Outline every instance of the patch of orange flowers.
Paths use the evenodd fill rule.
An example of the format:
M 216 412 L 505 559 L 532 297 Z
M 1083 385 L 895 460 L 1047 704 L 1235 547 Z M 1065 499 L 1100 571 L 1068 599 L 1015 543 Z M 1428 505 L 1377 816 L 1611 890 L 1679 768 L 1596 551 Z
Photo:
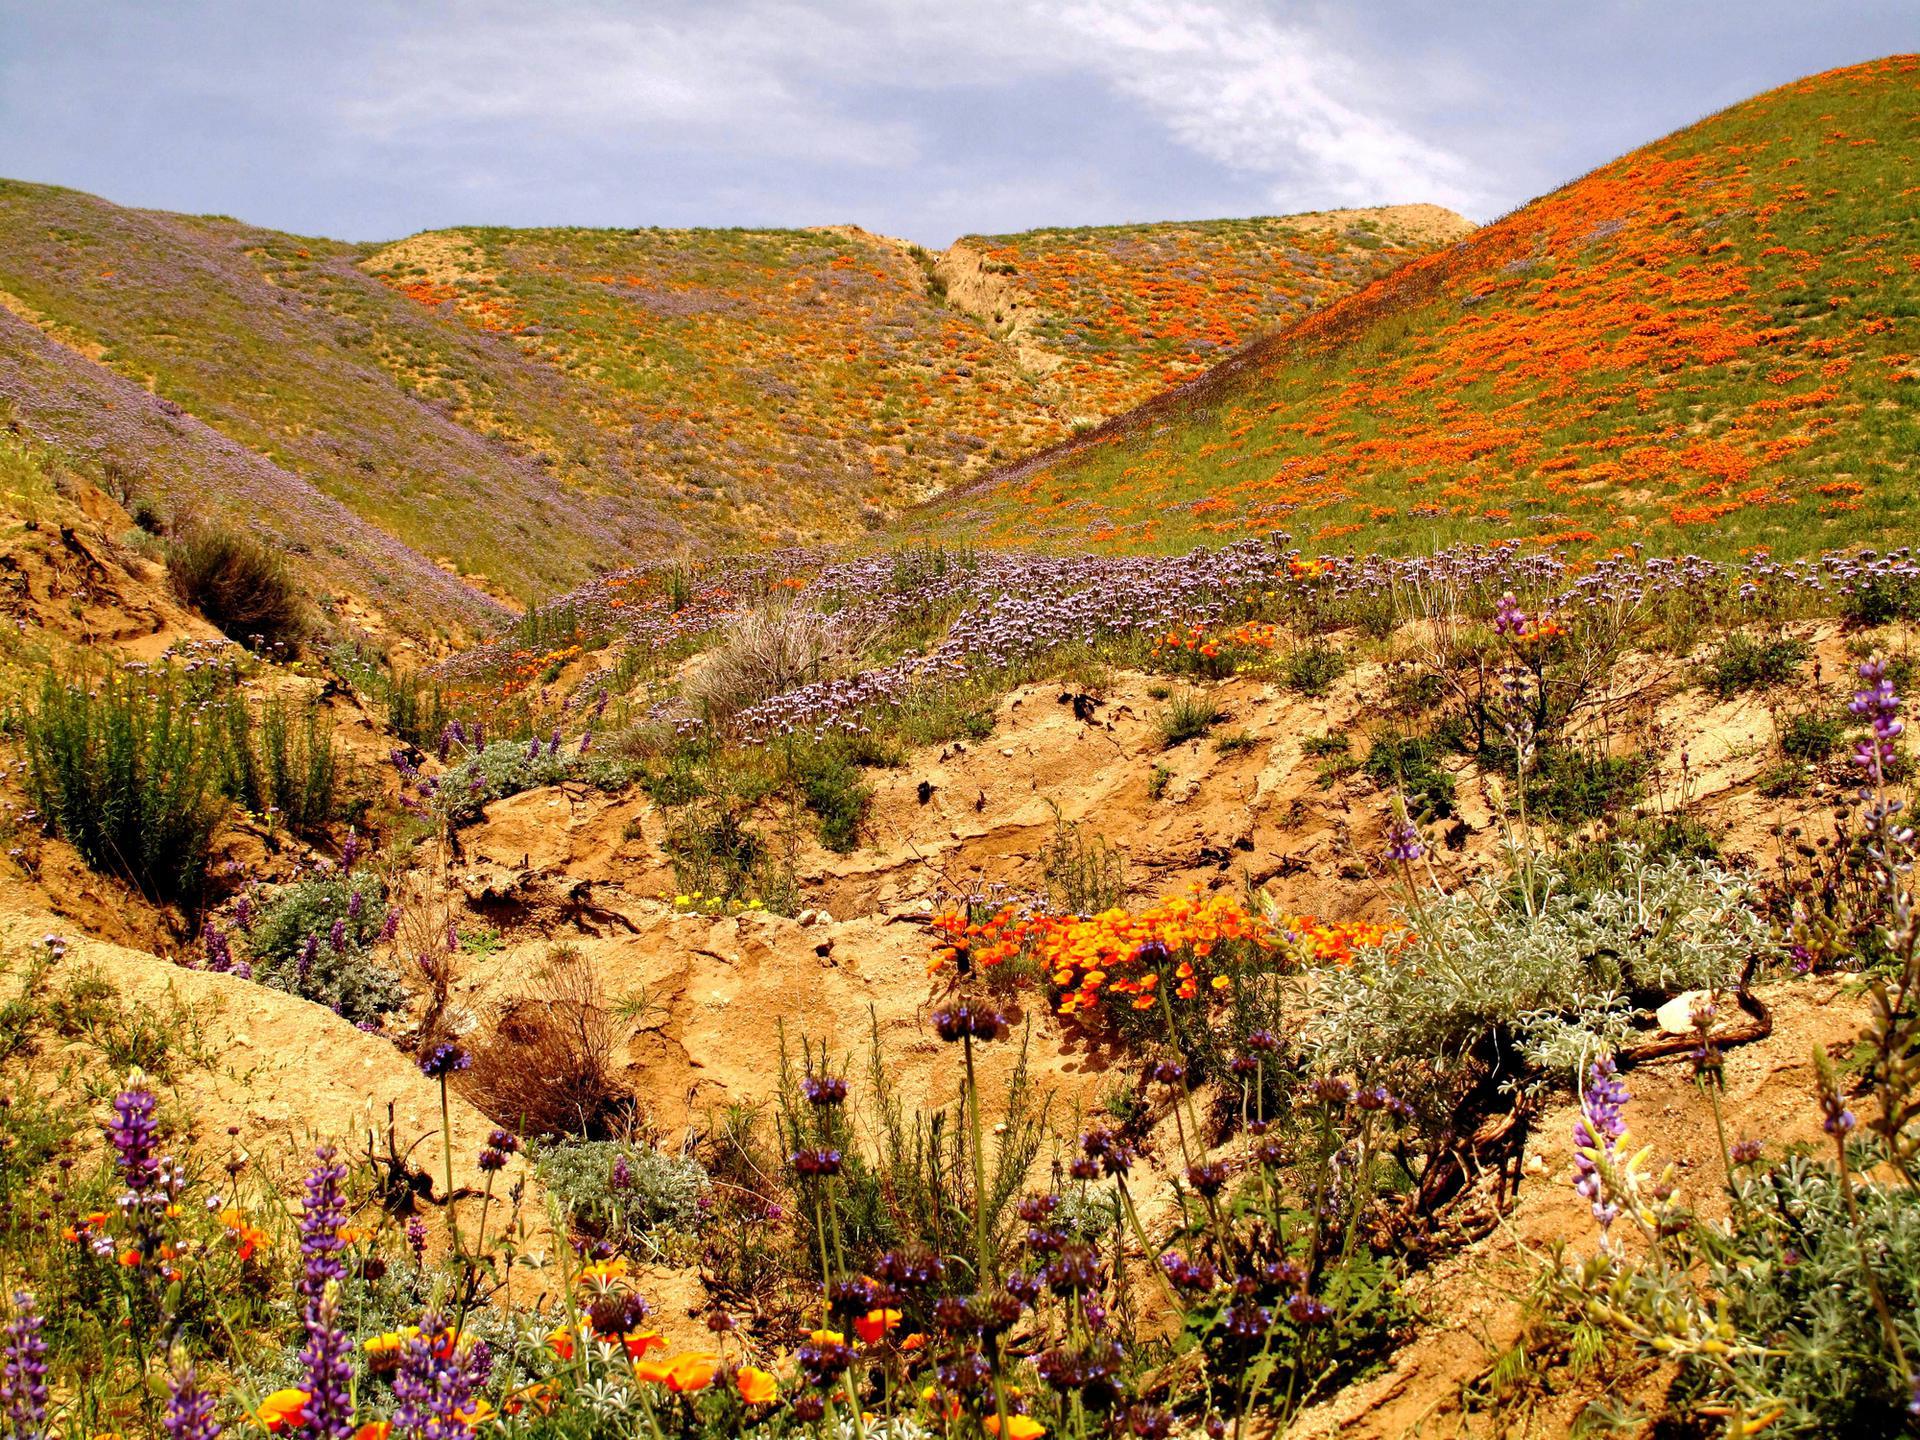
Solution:
M 957 910 L 940 915 L 932 922 L 939 942 L 929 970 L 987 971 L 1026 955 L 1047 975 L 1061 1016 L 1090 1015 L 1106 1004 L 1146 1011 L 1158 1003 L 1162 993 L 1185 1002 L 1229 993 L 1234 983 L 1228 958 L 1238 948 L 1264 952 L 1277 969 L 1296 963 L 1351 964 L 1355 950 L 1395 943 L 1405 934 L 1371 921 L 1327 921 L 1298 916 L 1276 926 L 1255 914 L 1230 893 L 1207 894 L 1196 889 L 1133 912 L 1116 908 L 1093 916 L 1028 915 L 1008 904 L 981 921 Z

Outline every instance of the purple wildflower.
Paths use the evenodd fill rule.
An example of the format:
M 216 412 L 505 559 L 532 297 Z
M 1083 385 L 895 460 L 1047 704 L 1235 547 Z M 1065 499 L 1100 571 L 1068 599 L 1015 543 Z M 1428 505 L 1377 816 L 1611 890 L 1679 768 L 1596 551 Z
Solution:
M 392 1385 L 396 1402 L 392 1423 L 396 1435 L 412 1440 L 468 1440 L 469 1428 L 457 1417 L 469 1407 L 473 1382 L 441 1315 L 430 1312 L 422 1317 L 418 1333 L 408 1338 Z
M 1408 863 L 1418 860 L 1425 853 L 1416 827 L 1401 819 L 1389 826 L 1387 833 L 1388 842 L 1385 853 L 1389 860 L 1398 863 Z
M 1604 1233 L 1617 1216 L 1618 1207 L 1605 1202 L 1597 1161 L 1584 1152 L 1596 1150 L 1610 1156 L 1626 1131 L 1624 1108 L 1631 1098 L 1610 1058 L 1602 1058 L 1591 1065 L 1582 1099 L 1582 1112 L 1574 1127 L 1576 1192 L 1589 1201 Z
M 440 1042 L 433 1046 L 421 1059 L 421 1071 L 427 1078 L 444 1081 L 450 1074 L 467 1069 L 471 1064 L 471 1056 L 458 1046 L 448 1042 Z
M 44 1432 L 48 1396 L 44 1318 L 39 1314 L 33 1294 L 21 1290 L 13 1295 L 13 1311 L 5 1326 L 4 1367 L 0 1372 L 13 1440 L 37 1440 Z
M 221 1428 L 215 1417 L 215 1396 L 199 1386 L 196 1372 L 190 1364 L 169 1374 L 168 1380 L 168 1400 L 162 1423 L 169 1440 L 218 1440 Z
M 204 925 L 202 940 L 207 970 L 222 974 L 232 969 L 232 959 L 228 938 L 210 918 Z
M 1849 704 L 1850 712 L 1871 725 L 1871 739 L 1862 741 L 1856 751 L 1856 764 L 1878 776 L 1895 760 L 1895 742 L 1903 732 L 1903 724 L 1897 717 L 1901 702 L 1888 675 L 1885 660 L 1877 655 L 1859 666 L 1858 673 L 1864 687 L 1856 692 Z

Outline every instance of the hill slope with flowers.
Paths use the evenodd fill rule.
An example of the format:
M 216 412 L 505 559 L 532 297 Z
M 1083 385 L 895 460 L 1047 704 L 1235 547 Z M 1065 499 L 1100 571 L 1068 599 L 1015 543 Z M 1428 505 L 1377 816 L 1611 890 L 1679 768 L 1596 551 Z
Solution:
M 1694 549 L 1725 555 L 1751 545 L 1802 553 L 1852 542 L 1879 543 L 1910 528 L 1915 477 L 1915 321 L 1919 320 L 1920 62 L 1908 55 L 1817 75 L 1738 105 L 1620 159 L 1256 344 L 1199 379 L 1071 443 L 944 496 L 909 525 L 991 542 L 1150 549 L 1283 528 L 1315 548 L 1410 551 L 1466 540 Z
M 1250 219 L 1037 230 L 1018 234 L 963 237 L 941 256 L 934 269 L 950 298 L 1014 344 L 1024 364 L 1045 378 L 1043 390 L 1057 409 L 1075 421 L 1098 421 L 1196 377 L 1230 352 L 1422 254 L 1463 239 L 1474 227 L 1460 216 L 1435 205 L 1413 205 Z
M 390 611 L 417 604 L 443 629 L 450 611 L 489 612 L 484 590 L 523 602 L 576 585 L 609 564 L 683 550 L 849 538 L 948 484 L 1066 438 L 1075 418 L 1105 418 L 1212 348 L 1349 288 L 1434 243 L 1411 227 L 1359 215 L 1338 232 L 1316 219 L 1100 231 L 1100 265 L 1084 272 L 1057 232 L 1005 240 L 1007 253 L 1036 257 L 1027 279 L 1060 318 L 1090 310 L 1111 287 L 1118 320 L 1047 321 L 1047 343 L 1072 361 L 1049 376 L 987 316 L 945 300 L 939 260 L 916 247 L 858 230 L 448 230 L 375 247 L 286 235 L 228 219 L 135 210 L 54 186 L 0 181 L 0 407 L 33 435 L 109 468 L 113 487 L 169 512 L 235 516 L 315 561 L 329 582 L 378 591 Z M 451 601 L 426 562 L 474 583 Z M 235 448 L 220 465 L 195 458 L 217 436 Z M 73 405 L 73 394 L 108 390 L 120 399 Z M 418 553 L 398 560 L 370 527 Z M 340 524 L 313 518 L 328 506 L 344 507 Z M 1229 311 L 1198 317 L 1230 294 Z

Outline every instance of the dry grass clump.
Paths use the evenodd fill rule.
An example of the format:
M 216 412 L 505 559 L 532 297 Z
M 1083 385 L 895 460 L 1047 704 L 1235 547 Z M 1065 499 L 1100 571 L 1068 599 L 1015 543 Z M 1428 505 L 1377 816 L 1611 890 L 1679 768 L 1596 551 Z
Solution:
M 833 617 L 803 606 L 772 604 L 744 613 L 731 627 L 724 642 L 701 657 L 688 676 L 682 691 L 692 711 L 711 724 L 721 724 L 747 708 L 788 690 L 843 672 L 859 657 L 865 637 Z
M 167 546 L 168 581 L 179 600 L 197 610 L 230 638 L 245 644 L 269 646 L 296 641 L 305 625 L 305 613 L 290 570 L 283 558 L 251 535 L 221 527 L 196 526 Z
M 632 1107 L 632 1094 L 618 1081 L 613 1053 L 619 1040 L 615 1008 L 607 1003 L 593 967 L 571 946 L 555 945 L 526 993 L 504 1003 L 496 1017 L 490 1039 L 476 1049 L 465 1089 L 470 1099 L 493 1119 L 524 1136 L 607 1138 Z

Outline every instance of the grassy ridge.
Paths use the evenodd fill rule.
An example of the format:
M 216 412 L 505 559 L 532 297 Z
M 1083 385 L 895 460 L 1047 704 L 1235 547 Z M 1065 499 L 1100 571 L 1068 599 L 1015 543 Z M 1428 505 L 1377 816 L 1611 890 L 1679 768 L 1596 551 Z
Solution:
M 282 234 L 227 219 L 132 210 L 56 187 L 0 181 L 0 406 L 55 445 L 110 458 L 120 485 L 169 506 L 240 514 L 295 552 L 332 551 L 327 582 L 365 589 L 378 576 L 388 611 L 437 586 L 420 569 L 428 561 L 522 601 L 577 586 L 601 568 L 672 552 L 846 538 L 947 485 L 1061 440 L 1089 403 L 1101 417 L 1120 409 L 1141 386 L 1143 348 L 1113 326 L 1074 339 L 1076 376 L 1108 357 L 1127 378 L 1094 398 L 1069 398 L 983 317 L 946 300 L 932 255 L 855 229 L 795 231 L 450 230 L 371 247 Z M 1358 283 L 1363 273 L 1338 266 L 1303 283 L 1293 272 L 1302 248 L 1263 221 L 1251 246 L 1228 224 L 1198 253 L 1138 226 L 1100 234 L 1111 252 L 1097 282 L 1153 294 L 1162 283 L 1203 288 L 1208 265 L 1230 268 L 1235 293 L 1269 290 L 1290 306 Z M 119 412 L 148 402 L 74 406 L 71 393 L 96 391 L 129 381 L 183 428 L 198 423 L 238 447 L 227 465 L 205 466 L 172 436 L 128 429 Z M 418 554 L 396 563 L 355 526 L 314 523 L 323 498 Z M 1330 248 L 1371 256 L 1379 249 L 1343 240 Z M 1233 323 L 1258 324 L 1258 306 Z
M 1801 553 L 1908 532 L 1917 448 L 1915 323 L 1920 317 L 1920 161 L 1912 142 L 1920 105 L 1920 61 L 1897 57 L 1809 78 L 1753 99 L 1621 159 L 1261 342 L 1196 382 L 1055 453 L 949 495 L 909 521 L 908 530 L 968 535 L 982 541 L 1159 549 L 1283 527 L 1312 547 L 1404 552 L 1470 539 L 1732 553 L 1754 545 Z

